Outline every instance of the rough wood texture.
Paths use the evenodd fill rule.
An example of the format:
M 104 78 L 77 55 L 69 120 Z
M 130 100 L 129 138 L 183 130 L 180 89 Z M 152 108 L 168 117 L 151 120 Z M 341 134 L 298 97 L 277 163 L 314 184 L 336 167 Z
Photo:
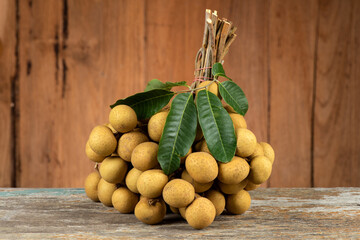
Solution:
M 332 186 L 360 186 L 360 153 L 359 149 L 360 135 L 360 108 L 357 106 L 360 101 L 360 17 L 360 1 L 320 1 L 319 32 L 317 55 L 316 90 L 314 129 L 314 185 L 327 187 Z
M 300 239 L 307 238 L 356 239 L 360 238 L 360 232 L 358 225 L 360 218 L 360 188 L 336 188 L 332 189 L 316 188 L 314 189 L 262 189 L 251 192 L 252 200 L 252 205 L 249 211 L 242 215 L 222 215 L 216 218 L 212 225 L 202 230 L 193 230 L 180 216 L 172 214 L 167 216 L 163 223 L 152 226 L 146 225 L 137 220 L 133 214 L 121 214 L 112 208 L 105 207 L 100 203 L 95 203 L 87 199 L 82 189 L 0 189 L 0 230 L 2 239 L 36 239 L 64 238 L 81 239 L 167 239 L 228 239 L 232 238 L 261 239 Z
M 304 186 L 309 187 L 312 185 L 311 180 L 311 116 L 314 64 L 315 42 L 316 36 L 317 2 L 311 0 L 307 1 L 270 1 L 270 30 L 269 49 L 270 53 L 269 66 L 271 86 L 269 86 L 271 91 L 270 102 L 270 142 L 276 151 L 276 159 L 273 166 L 273 172 L 270 181 L 270 186 L 288 186 L 295 187 Z
M 15 100 L 17 93 L 17 85 L 19 76 L 18 51 L 17 47 L 18 41 L 16 11 L 16 5 L 15 1 L 9 0 L 2 0 L 0 3 L 0 78 L 0 151 L 0 186 L 8 187 L 12 186 L 14 178 L 13 155 L 15 151 L 14 138 L 14 125 L 16 122 L 18 117 L 15 111 L 15 106 L 11 103 Z

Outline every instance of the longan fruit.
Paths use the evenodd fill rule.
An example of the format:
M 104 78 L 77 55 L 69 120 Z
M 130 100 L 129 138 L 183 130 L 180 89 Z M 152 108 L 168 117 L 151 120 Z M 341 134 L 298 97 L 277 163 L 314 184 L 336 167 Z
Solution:
M 102 201 L 103 205 L 110 207 L 112 207 L 112 198 L 113 192 L 117 189 L 116 184 L 110 183 L 109 183 L 103 179 L 100 179 L 99 183 L 98 184 L 98 197 L 101 203 Z
M 252 159 L 258 156 L 262 156 L 264 155 L 264 151 L 263 148 L 260 143 L 257 143 L 254 151 L 253 154 L 250 155 L 249 158 Z
M 213 181 L 212 181 L 208 183 L 199 183 L 195 181 L 194 180 L 189 174 L 186 169 L 184 169 L 181 175 L 181 178 L 193 185 L 195 192 L 199 193 L 204 192 L 210 189 L 213 184 Z
M 114 135 L 108 127 L 101 125 L 94 127 L 90 134 L 89 139 L 89 145 L 93 151 L 97 154 L 101 156 L 108 156 L 112 154 L 115 150 L 116 149 L 117 141 Z
M 205 89 L 214 94 L 217 96 L 219 95 L 218 86 L 216 82 L 214 82 L 211 84 L 210 85 L 211 81 L 204 81 L 200 83 L 197 87 L 198 88 L 208 86 L 206 85 L 210 84 L 208 87 L 197 90 L 196 89 L 196 94 L 198 94 L 198 92 Z
M 249 209 L 251 204 L 251 199 L 250 195 L 247 191 L 243 190 L 242 190 L 237 193 L 238 194 L 229 195 L 227 196 L 226 205 L 226 210 L 231 213 L 234 214 L 241 214 L 243 213 Z
M 235 113 L 231 113 L 229 114 L 232 120 L 234 127 L 234 129 L 243 128 L 247 128 L 247 124 L 245 119 L 242 115 Z
M 236 112 L 231 106 L 226 103 L 223 103 L 223 106 L 225 109 L 229 114 L 232 113 L 236 113 Z
M 168 176 L 164 174 L 163 170 L 153 169 L 152 170 L 148 170 L 143 172 L 138 178 L 137 183 L 137 188 L 140 194 L 148 198 L 157 198 L 161 196 L 164 187 L 168 181 Z
M 162 134 L 166 121 L 168 115 L 168 111 L 162 111 L 164 112 L 159 112 L 152 116 L 149 121 L 148 124 L 148 133 L 150 138 L 154 141 L 159 142 L 161 138 Z
M 250 170 L 250 167 L 246 160 L 242 158 L 235 156 L 234 156 L 230 162 L 224 163 L 220 162 L 219 165 L 219 171 L 218 178 L 222 183 L 229 184 L 237 184 L 244 180 L 248 175 Z
M 138 203 L 139 199 L 138 195 L 132 192 L 128 189 L 124 187 L 121 187 L 114 191 L 114 192 L 112 196 L 112 203 L 115 209 L 116 209 L 121 213 L 129 213 L 133 212 L 137 203 Z
M 238 128 L 237 130 L 236 128 L 237 144 L 236 151 L 236 155 L 240 157 L 247 157 L 251 155 L 255 150 L 256 145 L 257 143 L 256 136 L 249 130 L 245 128 Z
M 126 162 L 119 157 L 115 157 L 110 156 L 112 157 L 108 157 L 104 160 L 100 166 L 99 170 L 101 177 L 105 180 L 110 183 L 121 183 L 124 179 L 125 176 L 127 172 L 128 166 Z
M 151 142 L 143 142 L 136 146 L 133 151 L 131 157 L 131 162 L 134 167 L 141 171 L 145 171 L 153 168 L 158 165 L 157 157 L 158 149 L 159 147 L 157 143 Z
M 137 204 L 134 211 L 136 218 L 143 222 L 143 223 L 150 224 L 156 224 L 161 222 L 164 218 L 166 214 L 166 206 L 165 202 L 161 199 L 154 199 L 142 198 Z
M 120 157 L 124 160 L 128 162 L 132 161 L 131 160 L 131 155 L 135 147 L 141 143 L 149 141 L 148 137 L 143 133 L 138 131 L 134 131 L 132 132 L 126 133 L 121 136 L 119 140 L 117 152 Z
M 132 168 L 127 174 L 125 180 L 126 185 L 128 189 L 134 193 L 139 193 L 138 189 L 137 188 L 137 182 L 138 178 L 143 172 L 135 168 Z
M 98 189 L 97 191 L 99 180 L 100 182 L 101 177 L 97 170 L 88 175 L 85 181 L 85 191 L 87 196 L 93 201 L 97 202 L 99 201 L 98 194 Z
M 205 193 L 205 197 L 210 200 L 213 204 L 216 210 L 216 216 L 219 216 L 224 211 L 226 202 L 224 195 L 220 192 L 212 189 L 213 190 L 210 190 Z
M 270 160 L 267 157 L 263 156 L 258 156 L 251 160 L 250 165 L 250 173 L 248 179 L 255 184 L 259 184 L 263 183 L 270 177 L 272 170 L 272 164 Z
M 223 192 L 225 194 L 235 194 L 244 189 L 247 184 L 248 180 L 246 179 L 243 180 L 243 181 L 237 184 L 225 184 L 221 182 L 218 182 L 218 185 L 222 193 Z
M 107 126 L 113 133 L 113 134 L 117 134 L 118 133 L 116 129 L 109 123 L 103 125 Z
M 186 214 L 185 216 L 186 212 L 186 207 L 182 207 L 184 208 L 179 208 L 179 214 L 180 214 L 182 218 L 186 220 Z
M 91 148 L 89 144 L 89 141 L 87 141 L 86 145 L 85 152 L 87 156 L 90 160 L 95 162 L 100 163 L 104 160 L 105 157 L 98 154 L 94 152 Z
M 187 171 L 189 174 L 196 182 L 201 183 L 208 183 L 212 181 L 217 177 L 218 173 L 218 165 L 215 159 L 215 158 L 208 153 L 204 152 L 197 152 L 193 153 L 190 153 L 185 162 L 185 166 Z
M 176 214 L 180 214 L 179 210 L 180 209 L 170 206 L 169 207 L 172 213 Z
M 262 147 L 264 152 L 264 156 L 268 158 L 271 162 L 273 164 L 275 157 L 275 153 L 271 145 L 265 142 L 260 142 L 260 144 Z
M 196 229 L 202 229 L 208 226 L 214 221 L 216 214 L 216 210 L 214 204 L 208 199 L 203 197 L 199 197 L 194 200 L 186 209 L 185 214 L 185 218 L 189 224 L 191 226 Z
M 109 116 L 109 121 L 111 125 L 112 126 L 113 126 L 115 130 L 121 133 L 129 132 L 135 128 L 137 124 L 137 116 L 135 111 L 130 107 L 126 105 L 118 105 L 111 109 Z
M 260 185 L 261 184 L 255 184 L 250 181 L 248 181 L 244 189 L 248 191 L 249 191 L 257 189 Z
M 199 123 L 197 123 L 197 127 L 196 131 L 195 142 L 197 142 L 203 138 L 203 133 L 201 127 Z
M 164 201 L 169 205 L 176 208 L 182 208 L 187 206 L 194 200 L 195 194 L 195 190 L 193 186 L 189 183 L 186 181 L 182 179 L 174 179 L 167 183 L 164 188 L 162 193 Z
M 180 164 L 184 164 L 186 159 L 189 154 L 193 152 L 191 146 L 190 148 L 186 155 L 180 158 Z

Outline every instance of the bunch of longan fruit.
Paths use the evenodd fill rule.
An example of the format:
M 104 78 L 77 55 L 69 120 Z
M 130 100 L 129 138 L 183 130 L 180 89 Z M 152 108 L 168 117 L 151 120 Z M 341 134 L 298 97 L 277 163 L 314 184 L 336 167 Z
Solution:
M 238 114 L 228 105 L 223 105 L 232 119 L 237 139 L 236 154 L 230 162 L 226 163 L 219 162 L 211 155 L 199 125 L 194 143 L 186 155 L 181 158 L 180 168 L 169 176 L 162 171 L 157 159 L 159 143 L 169 110 L 165 108 L 155 114 L 147 121 L 138 121 L 136 113 L 132 108 L 126 105 L 118 105 L 110 111 L 108 124 L 96 126 L 91 132 L 86 145 L 86 154 L 89 159 L 97 163 L 95 171 L 86 178 L 85 189 L 87 196 L 94 201 L 99 201 L 108 207 L 112 206 L 121 213 L 134 213 L 139 220 L 147 224 L 157 224 L 163 220 L 167 212 L 179 213 L 194 229 L 201 229 L 210 225 L 216 217 L 226 211 L 232 214 L 241 214 L 248 210 L 251 202 L 251 198 L 248 192 L 255 189 L 270 177 L 275 156 L 273 148 L 266 142 L 258 142 L 255 136 L 247 127 L 246 121 L 242 115 Z

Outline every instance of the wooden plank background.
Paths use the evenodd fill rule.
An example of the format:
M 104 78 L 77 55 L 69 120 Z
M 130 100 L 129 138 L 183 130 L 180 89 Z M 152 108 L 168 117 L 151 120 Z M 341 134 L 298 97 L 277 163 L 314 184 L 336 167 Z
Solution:
M 360 0 L 296 0 L 292 1 L 270 0 L 212 1 L 121 0 L 61 0 L 0 0 L 0 171 L 0 187 L 81 187 L 85 178 L 94 165 L 86 159 L 84 148 L 87 137 L 93 126 L 107 122 L 110 104 L 116 100 L 143 90 L 149 80 L 156 78 L 165 81 L 192 81 L 195 55 L 201 44 L 204 20 L 204 12 L 206 8 L 218 10 L 220 16 L 231 19 L 238 28 L 238 37 L 225 60 L 225 70 L 244 90 L 250 102 L 250 108 L 246 117 L 249 127 L 261 141 L 270 141 L 277 153 L 271 180 L 264 186 L 277 187 L 312 187 L 360 186 L 360 72 Z

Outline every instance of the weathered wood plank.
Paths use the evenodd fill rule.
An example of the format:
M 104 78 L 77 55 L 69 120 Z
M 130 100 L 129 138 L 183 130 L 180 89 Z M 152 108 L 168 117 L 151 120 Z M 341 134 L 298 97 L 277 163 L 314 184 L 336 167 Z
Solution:
M 312 102 L 316 29 L 316 24 L 318 9 L 316 1 L 308 0 L 310 1 L 270 1 L 269 57 L 270 75 L 271 86 L 269 86 L 271 91 L 270 100 L 270 142 L 274 147 L 276 154 L 276 158 L 273 167 L 273 171 L 270 181 L 270 186 L 305 187 L 311 187 L 311 134 Z
M 17 94 L 16 90 L 17 88 L 19 73 L 19 56 L 18 51 L 17 18 L 16 5 L 15 1 L 8 0 L 0 1 L 0 119 L 0 167 L 0 186 L 9 187 L 14 184 L 14 155 L 14 130 L 16 119 L 15 105 L 11 102 L 15 100 Z
M 317 69 L 316 73 L 317 79 L 315 108 L 314 135 L 314 182 L 315 186 L 329 187 L 330 186 L 360 186 L 360 153 L 359 149 L 360 135 L 360 109 L 358 105 L 360 101 L 360 30 L 360 1 L 320 1 L 320 11 L 318 44 Z
M 293 239 L 310 238 L 351 238 L 356 239 L 360 237 L 360 232 L 358 225 L 360 218 L 360 188 L 308 189 L 275 189 L 261 189 L 251 192 L 252 198 L 252 205 L 249 211 L 242 215 L 220 215 L 211 226 L 203 230 L 194 230 L 180 217 L 176 215 L 168 215 L 163 223 L 152 226 L 146 225 L 138 221 L 133 214 L 121 214 L 112 208 L 105 207 L 99 203 L 95 203 L 87 199 L 82 189 L 0 189 L 0 225 L 1 239 L 11 239 L 21 236 L 22 239 L 41 238 L 112 239 L 114 238 L 121 239 L 195 239 L 199 238 L 214 239 L 244 238 L 249 239 L 257 239 L 264 238 L 268 239 L 289 238 Z

